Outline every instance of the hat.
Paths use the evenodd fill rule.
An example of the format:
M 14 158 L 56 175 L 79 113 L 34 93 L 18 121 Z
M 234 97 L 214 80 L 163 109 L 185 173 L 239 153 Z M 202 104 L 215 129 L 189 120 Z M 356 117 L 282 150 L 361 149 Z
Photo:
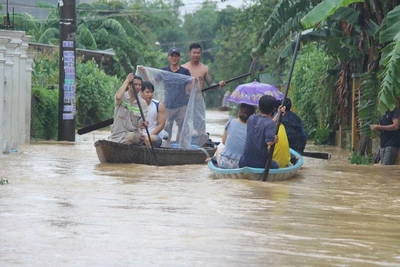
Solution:
M 170 48 L 168 52 L 168 56 L 170 56 L 174 53 L 178 54 L 180 57 L 180 50 L 178 48 L 174 47 L 173 47 L 171 48 Z

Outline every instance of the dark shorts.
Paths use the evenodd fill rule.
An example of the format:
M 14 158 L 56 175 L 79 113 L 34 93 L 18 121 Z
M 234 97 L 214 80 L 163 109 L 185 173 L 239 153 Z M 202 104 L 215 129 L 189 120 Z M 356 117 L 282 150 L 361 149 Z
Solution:
M 381 154 L 380 153 L 381 164 L 384 165 L 394 165 L 396 162 L 397 156 L 399 149 L 400 148 L 392 147 L 387 147 L 379 149 Z
M 154 145 L 156 148 L 161 147 L 162 143 L 162 137 L 161 139 L 160 135 L 156 135 L 156 143 Z

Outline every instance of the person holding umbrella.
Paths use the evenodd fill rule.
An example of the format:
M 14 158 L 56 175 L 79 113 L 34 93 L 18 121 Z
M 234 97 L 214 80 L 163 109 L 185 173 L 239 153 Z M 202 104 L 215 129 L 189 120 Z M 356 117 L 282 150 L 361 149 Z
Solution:
M 243 167 L 264 168 L 269 155 L 268 146 L 278 142 L 278 138 L 275 134 L 277 125 L 273 120 L 273 115 L 276 108 L 276 99 L 270 95 L 263 95 L 259 100 L 258 105 L 260 114 L 250 116 L 247 123 L 247 137 L 244 152 L 239 162 L 239 167 Z M 276 161 L 272 160 L 271 165 L 271 169 L 279 168 L 279 165 Z

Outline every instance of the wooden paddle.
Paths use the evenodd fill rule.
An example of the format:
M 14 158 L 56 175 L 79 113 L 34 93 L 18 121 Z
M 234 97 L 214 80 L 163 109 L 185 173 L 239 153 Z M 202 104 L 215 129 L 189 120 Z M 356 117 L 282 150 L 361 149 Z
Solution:
M 245 77 L 251 75 L 251 72 L 245 74 L 243 74 L 234 78 L 230 79 L 226 81 L 225 82 L 225 83 L 229 83 L 231 82 Z M 204 89 L 202 89 L 202 93 L 203 92 L 219 87 L 219 84 L 215 84 L 215 85 L 208 87 Z
M 291 67 L 290 69 L 285 91 L 284 96 L 281 103 L 283 105 L 287 96 L 289 89 L 291 78 L 293 71 L 298 51 L 300 45 L 301 37 L 301 33 L 299 33 L 295 49 L 292 60 Z M 275 144 L 274 144 L 270 146 L 270 147 L 266 164 L 262 179 L 262 181 L 266 181 L 268 180 L 268 176 L 272 161 L 273 151 L 274 153 Z M 278 120 L 277 125 L 276 134 L 277 136 L 279 128 L 281 121 L 281 114 L 282 113 L 278 112 Z
M 256 62 L 257 62 L 257 57 L 254 57 L 250 66 L 249 72 L 238 76 L 233 78 L 226 81 L 225 82 L 226 84 L 239 79 L 249 76 L 253 76 Z M 204 89 L 202 89 L 202 93 L 203 92 L 219 87 L 219 84 L 216 84 L 214 85 Z
M 113 124 L 113 118 L 106 120 L 89 126 L 78 129 L 77 133 L 80 135 L 85 134 L 89 132 L 103 128 Z
M 106 120 L 89 126 L 78 129 L 77 133 L 80 135 L 109 126 L 109 125 L 113 124 L 113 118 Z M 225 83 L 229 83 L 236 80 L 252 75 L 254 71 L 255 64 L 257 59 L 257 57 L 253 59 L 253 60 L 250 67 L 250 71 L 248 73 L 240 75 L 229 80 L 225 81 Z M 201 90 L 203 92 L 219 87 L 219 84 L 217 84 Z
M 303 156 L 308 157 L 314 158 L 327 160 L 331 159 L 331 155 L 330 153 L 322 152 L 316 152 L 308 151 L 304 151 L 303 154 Z
M 134 86 L 133 82 L 132 80 L 131 85 L 133 88 L 134 95 L 136 99 L 140 112 L 142 121 L 144 122 L 146 121 L 144 115 L 143 111 L 138 95 Z M 147 136 L 149 140 L 153 155 L 157 166 L 159 166 L 158 161 L 154 148 L 149 131 L 147 126 L 145 124 L 145 128 L 147 135 Z

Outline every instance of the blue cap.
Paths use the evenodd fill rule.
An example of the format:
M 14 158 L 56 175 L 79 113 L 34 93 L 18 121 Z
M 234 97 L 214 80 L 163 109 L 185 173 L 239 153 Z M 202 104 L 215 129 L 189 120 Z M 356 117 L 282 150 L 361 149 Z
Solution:
M 174 53 L 178 54 L 180 57 L 180 50 L 178 48 L 174 47 L 173 47 L 171 48 L 170 48 L 168 52 L 168 56 L 170 56 Z

